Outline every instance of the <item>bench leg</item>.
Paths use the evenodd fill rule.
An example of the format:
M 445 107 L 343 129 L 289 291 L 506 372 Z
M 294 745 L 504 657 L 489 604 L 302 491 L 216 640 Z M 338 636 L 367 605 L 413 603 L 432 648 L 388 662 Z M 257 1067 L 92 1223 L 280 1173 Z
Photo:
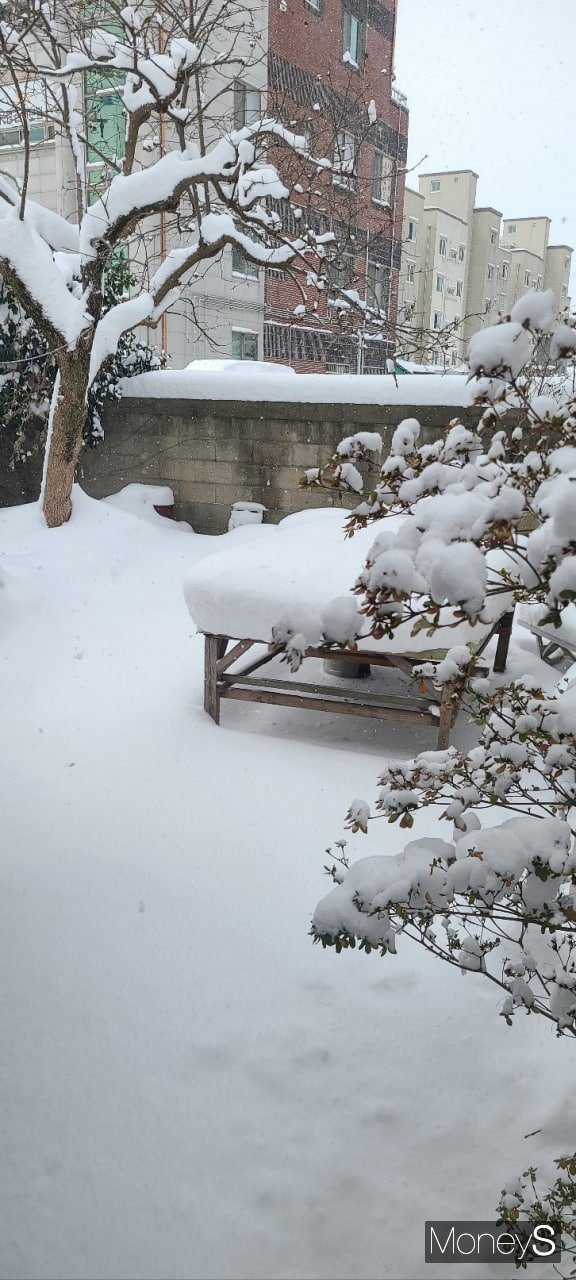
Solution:
M 444 684 L 440 706 L 437 742 L 437 750 L 444 750 L 449 746 L 450 734 L 456 712 L 454 701 L 454 685 L 451 681 Z
M 221 637 L 206 633 L 205 638 L 204 692 L 204 709 L 212 717 L 216 724 L 219 724 L 220 716 L 220 696 L 218 690 L 218 678 L 217 665 L 218 661 L 224 654 L 226 646 L 226 640 Z
M 504 614 L 499 622 L 497 648 L 493 668 L 494 673 L 503 673 L 506 668 L 513 618 L 513 610 Z

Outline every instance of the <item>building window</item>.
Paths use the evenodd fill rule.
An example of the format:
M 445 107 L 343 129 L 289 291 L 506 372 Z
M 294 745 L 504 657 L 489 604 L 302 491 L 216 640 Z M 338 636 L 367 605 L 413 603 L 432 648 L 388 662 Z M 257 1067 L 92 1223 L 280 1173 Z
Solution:
M 444 236 L 439 236 L 439 255 L 445 257 L 447 253 L 447 238 Z
M 327 263 L 327 277 L 333 291 L 342 291 L 351 288 L 354 281 L 355 271 L 355 262 L 354 255 L 350 253 L 341 253 Z
M 460 279 L 456 283 L 456 296 L 461 299 L 463 292 L 463 283 Z
M 433 318 L 433 326 L 434 330 L 440 330 L 443 326 L 443 313 L 439 311 L 435 311 Z
M 29 139 L 30 143 L 44 142 L 55 138 L 55 130 L 53 125 L 43 123 L 29 124 Z M 11 147 L 24 145 L 24 133 L 22 127 L 11 127 L 13 128 L 0 129 L 0 147 Z
M 232 271 L 234 275 L 240 275 L 252 279 L 258 279 L 258 267 L 252 262 L 246 259 L 241 251 L 236 247 L 232 247 Z
M 465 258 L 465 246 L 460 244 L 458 252 L 458 257 L 460 262 L 464 262 Z
M 408 224 L 407 240 L 415 244 L 417 240 L 418 228 L 418 224 L 414 219 L 409 219 Z
M 231 353 L 233 358 L 244 360 L 258 360 L 258 336 L 255 331 L 239 329 L 232 329 L 231 342 Z
M 490 228 L 490 242 L 491 246 L 495 246 L 498 244 L 499 238 L 498 230 L 495 228 Z
M 509 268 L 509 262 L 503 262 L 501 266 L 501 274 L 503 280 L 507 280 L 508 276 Z
M 408 261 L 406 264 L 406 281 L 410 283 L 414 283 L 415 279 L 415 263 L 412 261 Z
M 332 180 L 334 184 L 350 187 L 355 185 L 355 170 L 357 143 L 355 136 L 346 130 L 338 132 L 335 143 L 333 162 L 333 175 Z
M 508 235 L 512 235 L 516 234 L 517 228 L 516 224 L 509 224 L 507 229 L 507 233 Z
M 567 295 L 567 288 L 566 284 L 561 286 L 561 291 L 562 297 L 566 297 Z
M 360 65 L 363 48 L 363 22 L 346 8 L 343 11 L 342 42 L 342 52 L 343 60 L 356 66 Z
M 367 265 L 366 284 L 366 301 L 371 308 L 380 311 L 385 310 L 387 305 L 387 296 L 388 274 L 383 264 L 375 261 L 369 261 Z
M 495 268 L 493 264 L 488 264 L 487 271 L 487 279 L 491 281 L 494 277 L 495 272 Z
M 567 270 L 570 268 L 571 261 L 571 257 L 570 256 L 566 256 L 564 260 L 564 269 Z
M 441 181 L 437 179 L 433 179 L 430 183 L 430 188 L 431 192 L 436 192 L 440 191 L 441 187 Z
M 500 310 L 503 315 L 506 311 L 507 305 L 507 295 L 503 292 L 499 297 Z
M 304 0 L 304 4 L 309 8 L 313 10 L 316 14 L 321 14 L 323 9 L 323 0 Z
M 530 284 L 530 271 L 526 270 L 524 274 L 524 283 L 527 288 Z
M 440 293 L 444 293 L 445 277 L 441 274 L 436 274 L 436 291 Z
M 47 96 L 46 84 L 40 80 L 30 80 L 17 85 L 0 83 L 0 147 L 24 145 L 24 133 L 21 126 L 20 111 L 20 103 L 23 98 L 29 130 L 30 143 L 42 142 L 55 138 L 54 127 L 43 120 L 51 105 Z
M 372 190 L 372 199 L 380 203 L 390 205 L 392 198 L 392 183 L 394 164 L 393 160 L 388 156 L 381 152 L 375 151 L 374 156 L 374 160 Z
M 261 100 L 261 94 L 259 90 L 253 89 L 237 80 L 234 84 L 234 125 L 237 130 L 246 126 L 256 124 L 261 118 L 262 113 Z

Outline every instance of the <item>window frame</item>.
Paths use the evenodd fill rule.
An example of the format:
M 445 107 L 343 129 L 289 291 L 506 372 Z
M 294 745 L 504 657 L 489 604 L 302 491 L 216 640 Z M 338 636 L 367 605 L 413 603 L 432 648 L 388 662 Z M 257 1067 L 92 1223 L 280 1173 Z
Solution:
M 373 155 L 372 184 L 372 201 L 377 204 L 392 207 L 394 169 L 394 159 L 385 152 L 376 148 Z M 383 194 L 386 187 L 388 191 L 388 195 Z M 389 167 L 386 173 L 386 166 Z
M 252 330 L 240 329 L 232 327 L 231 332 L 231 357 L 234 359 L 258 361 L 259 357 L 259 351 L 258 346 L 259 336 L 257 330 Z M 246 339 L 253 339 L 255 343 L 255 354 L 250 356 L 245 354 Z M 237 354 L 234 350 L 234 339 L 239 337 L 240 341 L 241 353 Z
M 337 132 L 334 142 L 332 177 L 332 184 L 350 190 L 355 190 L 357 178 L 356 167 L 358 152 L 358 139 L 350 130 L 342 129 Z M 337 161 L 336 155 L 345 156 L 346 143 L 341 145 L 341 139 L 352 139 L 352 158 L 350 162 L 343 158 Z M 350 171 L 346 172 L 344 166 L 351 163 Z
M 365 295 L 367 304 L 375 310 L 386 311 L 388 302 L 389 273 L 384 264 L 376 259 L 368 259 L 366 273 Z
M 438 252 L 439 256 L 446 258 L 447 256 L 448 239 L 446 235 L 439 234 L 438 243 Z
M 235 79 L 233 85 L 233 109 L 234 127 L 239 130 L 255 123 L 262 118 L 262 91 L 239 79 Z M 254 108 L 249 108 L 248 101 L 248 95 L 258 95 L 258 110 L 254 114 Z M 254 118 L 249 118 L 252 113 Z
M 365 48 L 365 22 L 344 3 L 342 9 L 341 54 L 341 60 L 355 69 L 360 70 Z M 356 30 L 357 37 L 356 44 L 356 57 L 352 51 L 352 30 Z

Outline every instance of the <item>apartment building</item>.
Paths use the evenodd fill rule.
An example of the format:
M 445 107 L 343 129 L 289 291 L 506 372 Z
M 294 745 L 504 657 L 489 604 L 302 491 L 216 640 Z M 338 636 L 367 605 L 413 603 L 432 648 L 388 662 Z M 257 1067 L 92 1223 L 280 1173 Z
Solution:
M 406 190 L 403 229 L 402 267 L 399 294 L 399 350 L 456 366 L 464 359 L 469 338 L 478 327 L 495 322 L 499 316 L 508 314 L 515 302 L 529 289 L 553 289 L 557 316 L 565 314 L 570 305 L 569 289 L 572 249 L 568 246 L 549 245 L 550 219 L 546 217 L 506 219 L 496 208 L 475 206 L 478 175 L 466 170 L 421 174 L 418 192 Z
M 328 159 L 334 167 L 315 176 L 312 192 L 304 187 L 285 211 L 287 228 L 296 234 L 302 207 L 317 233 L 333 232 L 336 244 L 326 268 L 327 286 L 319 295 L 306 288 L 305 278 L 300 282 L 274 271 L 267 274 L 264 357 L 291 364 L 299 370 L 382 371 L 394 347 L 385 334 L 378 342 L 354 313 L 346 324 L 336 319 L 335 294 L 352 289 L 395 324 L 401 259 L 402 218 L 408 123 L 407 101 L 393 84 L 397 0 L 301 0 L 297 3 L 269 5 L 269 93 L 272 112 L 289 119 L 308 136 L 314 154 Z
M 233 9 L 242 25 L 234 44 L 236 76 L 232 84 L 215 69 L 209 95 L 213 102 L 207 117 L 208 133 L 215 138 L 225 127 L 242 127 L 276 110 L 284 120 L 304 122 L 309 139 L 339 168 L 334 177 L 320 173 L 313 192 L 298 194 L 283 210 L 284 228 L 297 236 L 306 204 L 306 219 L 319 231 L 332 231 L 346 246 L 331 268 L 333 292 L 352 286 L 394 319 L 401 257 L 401 233 L 408 116 L 405 101 L 393 85 L 395 0 L 302 0 L 302 4 L 272 4 L 267 0 L 246 0 L 241 9 Z M 383 368 L 387 343 L 369 343 L 350 323 L 347 334 L 328 303 L 329 289 L 319 294 L 277 270 L 267 272 L 247 264 L 240 253 L 227 248 L 218 261 L 205 264 L 187 284 L 177 307 L 162 319 L 162 329 L 149 336 L 167 349 L 173 367 L 182 367 L 193 359 L 220 356 L 275 360 L 310 369 L 363 367 L 365 361 Z M 76 218 L 76 179 L 69 153 L 46 120 L 45 85 L 27 85 L 32 123 L 29 197 L 72 219 Z M 82 106 L 87 143 L 83 154 L 87 200 L 97 197 L 108 175 L 106 161 L 123 157 L 125 117 L 113 73 L 106 79 L 89 73 L 83 77 Z M 25 155 L 16 112 L 11 113 L 9 89 L 5 85 L 0 96 L 0 168 L 21 182 Z M 186 242 L 186 229 L 165 214 L 149 222 L 145 240 L 129 249 L 134 261 L 144 254 L 153 265 L 170 249 Z M 165 130 L 153 141 L 157 154 L 171 145 Z M 280 153 L 274 155 L 280 170 L 289 158 Z

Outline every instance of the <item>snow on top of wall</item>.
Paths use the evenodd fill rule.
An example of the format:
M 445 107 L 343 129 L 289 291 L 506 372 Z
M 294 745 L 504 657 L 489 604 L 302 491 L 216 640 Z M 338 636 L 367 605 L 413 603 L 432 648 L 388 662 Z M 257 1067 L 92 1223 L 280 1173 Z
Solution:
M 264 376 L 248 378 L 242 373 L 230 375 L 223 379 L 220 372 L 196 372 L 188 370 L 167 370 L 142 374 L 124 381 L 124 393 L 126 397 L 170 399 L 225 400 L 340 404 L 431 405 L 462 407 L 470 405 L 473 399 L 473 386 L 461 375 L 432 376 L 428 375 L 404 375 L 396 382 L 391 375 L 302 374 L 295 376 L 280 372 L 276 374 L 272 370 Z

